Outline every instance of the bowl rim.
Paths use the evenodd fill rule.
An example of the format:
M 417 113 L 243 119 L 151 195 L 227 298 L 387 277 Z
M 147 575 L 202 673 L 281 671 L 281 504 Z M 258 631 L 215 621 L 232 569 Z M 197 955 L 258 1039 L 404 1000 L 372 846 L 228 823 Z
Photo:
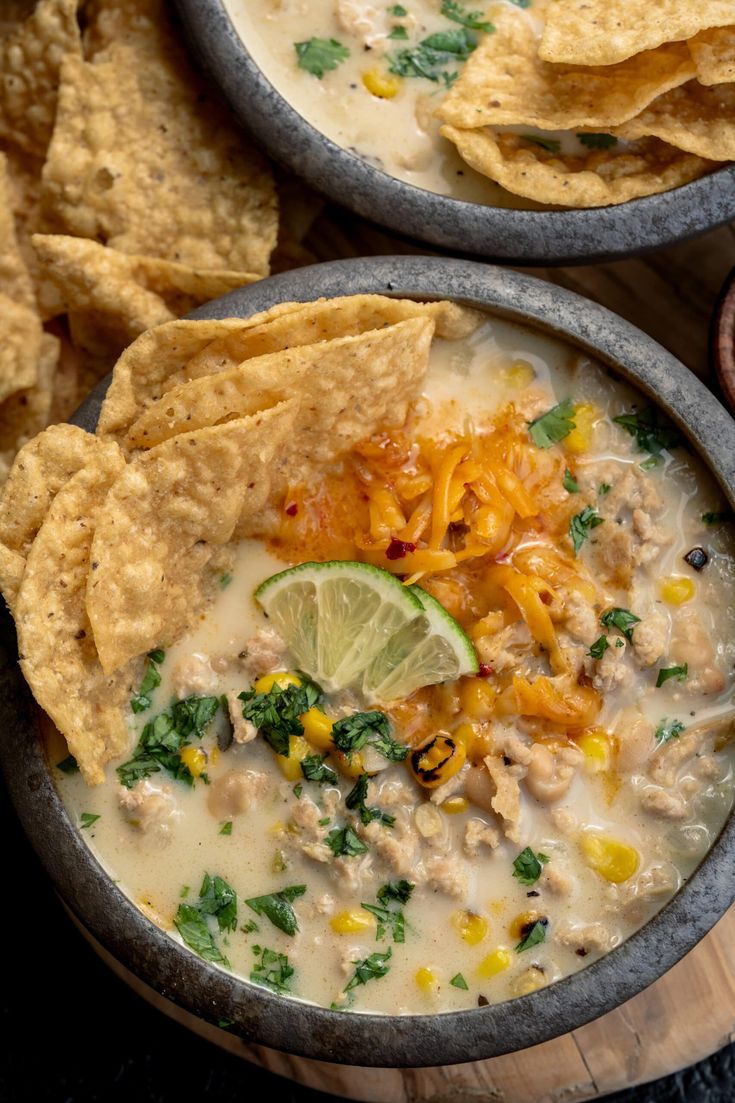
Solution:
M 54 785 L 38 736 L 38 716 L 20 671 L 13 623 L 7 612 L 0 620 L 0 713 L 7 735 L 0 743 L 0 764 L 24 828 L 60 895 L 84 926 L 120 962 L 164 996 L 215 1026 L 224 1018 L 243 1040 L 322 1061 L 379 1067 L 421 1067 L 481 1060 L 535 1045 L 584 1025 L 640 992 L 694 947 L 735 899 L 735 817 L 730 815 L 715 843 L 692 876 L 655 917 L 610 953 L 577 973 L 529 995 L 477 1009 L 433 1015 L 390 1016 L 333 1011 L 271 993 L 203 961 L 149 921 L 108 877 L 70 818 Z M 192 313 L 192 318 L 246 317 L 277 303 L 372 292 L 427 300 L 449 298 L 560 339 L 595 358 L 662 406 L 706 461 L 731 505 L 735 504 L 735 422 L 698 378 L 652 339 L 599 304 L 534 277 L 476 263 L 440 258 L 402 256 L 336 261 L 295 270 L 229 293 Z M 89 430 L 95 428 L 109 377 L 99 384 L 71 420 Z
M 735 412 L 735 266 L 726 278 L 719 294 L 712 319 L 710 335 L 710 348 L 711 360 L 723 395 L 731 410 Z
M 669 245 L 706 231 L 735 218 L 735 165 L 727 166 L 672 190 L 609 207 L 539 210 L 486 206 L 441 195 L 398 180 L 333 142 L 298 113 L 264 75 L 236 31 L 222 0 L 174 0 L 189 46 L 203 71 L 219 88 L 237 118 L 273 159 L 307 182 L 312 189 L 342 207 L 409 240 L 451 252 L 478 256 L 498 262 L 538 265 L 600 262 Z

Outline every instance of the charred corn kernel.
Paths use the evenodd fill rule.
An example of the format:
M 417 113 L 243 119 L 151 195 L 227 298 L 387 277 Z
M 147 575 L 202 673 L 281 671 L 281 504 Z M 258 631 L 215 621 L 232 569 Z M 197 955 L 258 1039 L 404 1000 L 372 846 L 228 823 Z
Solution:
M 418 782 L 426 788 L 435 788 L 445 783 L 457 774 L 464 764 L 467 754 L 464 744 L 451 738 L 441 732 L 427 744 L 412 753 L 409 759 L 411 769 Z
M 437 979 L 432 970 L 426 967 L 421 967 L 416 973 L 414 978 L 417 985 L 424 993 L 430 994 L 436 989 Z
M 464 681 L 461 690 L 461 699 L 464 712 L 471 720 L 486 720 L 491 717 L 495 700 L 497 695 L 495 688 L 482 678 L 472 678 Z
M 520 389 L 530 384 L 536 378 L 536 372 L 530 363 L 521 359 L 517 359 L 510 365 L 502 369 L 501 374 L 502 379 L 510 386 Z
M 329 718 L 318 708 L 313 707 L 299 717 L 304 730 L 304 736 L 308 742 L 321 751 L 326 752 L 334 749 L 331 734 L 333 725 Z
M 590 833 L 583 836 L 581 842 L 581 849 L 589 865 L 604 879 L 613 883 L 622 883 L 634 875 L 639 866 L 640 858 L 638 851 L 632 846 L 609 837 Z
M 517 977 L 512 986 L 513 994 L 517 996 L 525 995 L 537 990 L 545 985 L 546 979 L 542 970 L 537 967 L 533 966 Z
M 527 911 L 516 916 L 512 921 L 509 927 L 510 934 L 516 939 L 520 939 L 526 936 L 529 930 L 539 921 L 545 918 L 542 914 L 536 911 Z
M 356 779 L 364 772 L 364 764 L 362 756 L 359 752 L 352 754 L 351 758 L 339 751 L 333 751 L 331 757 L 332 763 L 343 776 Z
M 609 769 L 611 760 L 611 749 L 610 742 L 607 732 L 600 728 L 592 728 L 584 732 L 575 740 L 576 744 L 584 754 L 586 768 L 592 772 L 600 772 Z
M 476 970 L 477 975 L 485 979 L 489 979 L 497 975 L 505 970 L 509 967 L 513 960 L 511 952 L 507 949 L 503 947 L 498 947 L 482 959 Z
M 266 694 L 270 692 L 276 684 L 283 690 L 290 685 L 301 686 L 301 680 L 295 675 L 286 671 L 279 671 L 264 675 L 255 682 L 254 688 L 257 693 Z
M 453 815 L 466 812 L 469 806 L 468 800 L 464 797 L 458 796 L 454 796 L 446 799 L 440 806 L 445 813 Z
M 289 739 L 289 756 L 276 755 L 276 759 L 283 775 L 290 781 L 295 781 L 302 777 L 301 764 L 302 759 L 310 753 L 311 749 L 304 737 L 291 735 Z
M 462 939 L 470 945 L 478 945 L 487 935 L 489 927 L 487 919 L 478 914 L 466 911 L 455 912 L 452 918 L 452 923 Z
M 592 441 L 594 423 L 598 415 L 597 409 L 593 405 L 581 404 L 574 407 L 573 416 L 575 427 L 564 439 L 562 443 L 565 450 L 573 454 L 582 454 L 590 448 Z
M 695 581 L 685 576 L 670 576 L 660 580 L 659 588 L 662 599 L 672 605 L 680 605 L 689 601 L 694 597 L 696 590 Z
M 374 921 L 373 917 L 369 912 L 362 910 L 355 909 L 353 910 L 347 910 L 337 914 L 331 918 L 330 923 L 332 930 L 339 934 L 356 934 L 371 929 L 374 925 Z
M 183 749 L 180 753 L 180 758 L 189 771 L 192 776 L 196 778 L 200 777 L 205 770 L 207 765 L 207 757 L 205 753 L 200 747 L 188 746 Z
M 393 99 L 400 90 L 402 82 L 400 77 L 377 68 L 373 68 L 364 72 L 362 76 L 363 85 L 372 95 L 384 99 Z

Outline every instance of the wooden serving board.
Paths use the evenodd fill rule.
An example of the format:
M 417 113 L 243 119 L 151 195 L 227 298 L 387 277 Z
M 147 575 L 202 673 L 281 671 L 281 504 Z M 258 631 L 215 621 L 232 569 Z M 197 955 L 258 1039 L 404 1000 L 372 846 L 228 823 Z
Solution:
M 393 1070 L 330 1065 L 246 1045 L 212 1028 L 208 1035 L 221 1045 L 262 1066 L 312 1088 L 371 1103 L 569 1103 L 591 1099 L 666 1075 L 700 1060 L 735 1039 L 735 907 L 686 958 L 651 987 L 616 1010 L 578 1030 L 528 1050 L 482 1062 L 428 1069 Z M 600 265 L 526 270 L 602 303 L 653 336 L 707 382 L 711 382 L 708 360 L 708 330 L 717 295 L 735 260 L 735 227 L 729 225 L 704 236 L 643 257 Z M 332 208 L 326 208 L 317 218 L 304 242 L 309 255 L 299 259 L 304 263 L 364 255 L 414 253 L 420 250 Z

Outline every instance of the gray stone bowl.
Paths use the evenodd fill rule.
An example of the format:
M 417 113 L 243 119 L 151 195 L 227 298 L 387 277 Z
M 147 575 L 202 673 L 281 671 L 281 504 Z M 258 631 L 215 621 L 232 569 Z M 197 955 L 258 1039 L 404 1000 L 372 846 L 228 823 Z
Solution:
M 273 158 L 328 199 L 404 237 L 434 247 L 509 263 L 550 265 L 608 260 L 665 246 L 703 232 L 735 218 L 735 166 L 726 167 L 672 191 L 605 208 L 528 210 L 487 206 L 446 197 L 397 180 L 331 141 L 303 118 L 271 84 L 250 55 L 227 14 L 223 0 L 174 0 L 190 47 L 206 75 L 217 84 L 238 119 Z
M 104 951 L 150 988 L 207 1025 L 230 1020 L 230 1033 L 250 1042 L 325 1061 L 378 1067 L 429 1066 L 483 1059 L 532 1046 L 580 1026 L 623 1003 L 661 976 L 707 933 L 735 898 L 735 821 L 731 818 L 695 874 L 662 911 L 622 945 L 580 972 L 532 994 L 497 1005 L 432 1016 L 389 1016 L 335 1012 L 271 993 L 204 962 L 153 925 L 115 885 L 97 862 L 60 800 L 41 746 L 36 709 L 18 667 L 14 627 L 8 614 L 0 616 L 0 760 L 13 801 L 29 837 L 66 906 Z M 528 276 L 471 262 L 437 258 L 396 257 L 338 261 L 290 272 L 231 293 L 195 311 L 195 318 L 245 317 L 278 303 L 369 292 L 431 300 L 448 297 L 566 341 L 637 387 L 668 414 L 709 467 L 730 503 L 735 503 L 735 422 L 698 379 L 652 339 L 604 308 L 556 286 Z M 108 380 L 104 380 L 72 419 L 94 431 Z

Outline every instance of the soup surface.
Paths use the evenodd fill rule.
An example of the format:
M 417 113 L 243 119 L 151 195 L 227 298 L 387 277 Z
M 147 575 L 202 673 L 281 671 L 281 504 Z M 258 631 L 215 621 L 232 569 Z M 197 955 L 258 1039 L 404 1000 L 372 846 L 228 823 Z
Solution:
M 575 972 L 625 940 L 678 890 L 713 842 L 732 804 L 733 548 L 721 495 L 701 466 L 629 388 L 560 343 L 495 319 L 460 341 L 434 340 L 425 390 L 404 427 L 364 442 L 315 486 L 294 487 L 272 539 L 243 541 L 214 601 L 191 633 L 149 660 L 149 672 L 130 713 L 131 751 L 101 786 L 89 789 L 77 773 L 57 773 L 62 796 L 106 870 L 153 922 L 210 960 L 277 991 L 333 1008 L 390 1013 L 435 1013 L 507 1000 Z M 479 672 L 387 703 L 314 688 L 252 597 L 256 587 L 287 564 L 334 559 L 371 561 L 425 588 L 460 624 L 478 651 Z M 181 700 L 198 730 L 169 771 L 150 763 L 137 739 Z M 287 758 L 257 704 L 274 692 L 270 672 L 289 672 L 276 686 L 309 686 L 309 715 L 286 731 Z M 353 752 L 338 752 L 334 724 L 353 738 Z M 444 529 L 430 539 L 442 497 L 447 493 Z M 438 570 L 437 549 L 456 564 Z

